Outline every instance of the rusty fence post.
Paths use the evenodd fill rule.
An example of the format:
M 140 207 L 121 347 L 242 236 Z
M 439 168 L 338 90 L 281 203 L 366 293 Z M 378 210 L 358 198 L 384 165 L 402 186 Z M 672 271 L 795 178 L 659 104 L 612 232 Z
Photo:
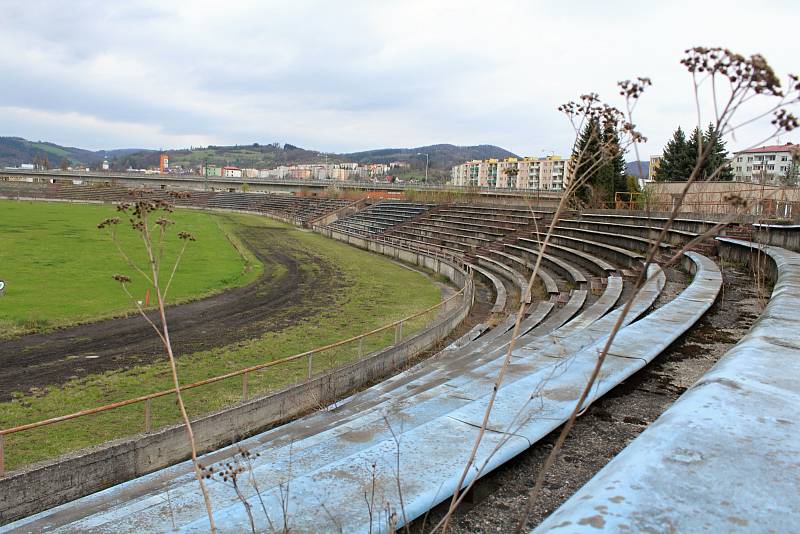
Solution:
M 397 344 L 402 340 L 403 330 L 403 321 L 401 321 L 397 324 L 395 332 L 395 344 Z
M 307 377 L 310 381 L 313 375 L 313 357 L 314 353 L 310 352 L 307 357 L 308 363 L 308 368 Z
M 242 397 L 245 402 L 248 398 L 248 373 L 246 372 L 242 374 Z
M 363 342 L 364 338 L 363 336 L 359 338 L 358 349 L 358 358 L 359 360 L 363 358 Z
M 4 434 L 0 434 L 0 477 L 4 476 L 5 472 L 4 446 L 5 436 Z
M 149 432 L 151 429 L 151 399 L 145 399 L 144 408 L 145 432 Z

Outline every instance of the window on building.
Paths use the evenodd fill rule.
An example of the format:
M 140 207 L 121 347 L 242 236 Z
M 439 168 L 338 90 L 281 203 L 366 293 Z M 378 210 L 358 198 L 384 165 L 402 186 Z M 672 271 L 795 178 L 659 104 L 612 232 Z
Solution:
M 781 157 L 781 161 L 788 161 L 788 156 L 785 155 Z
M 776 159 L 776 155 L 768 155 L 770 156 L 766 156 L 766 159 L 770 161 L 774 161 Z

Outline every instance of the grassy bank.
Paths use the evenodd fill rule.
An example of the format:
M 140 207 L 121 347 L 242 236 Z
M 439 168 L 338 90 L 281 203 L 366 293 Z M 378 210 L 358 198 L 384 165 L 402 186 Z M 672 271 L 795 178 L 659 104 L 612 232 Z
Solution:
M 182 355 L 178 361 L 182 383 L 189 383 L 244 367 L 288 356 L 358 334 L 433 305 L 440 299 L 439 288 L 423 275 L 404 268 L 383 257 L 367 253 L 321 236 L 265 219 L 242 215 L 232 215 L 224 222 L 232 228 L 238 225 L 263 225 L 275 231 L 269 233 L 283 251 L 295 258 L 312 281 L 332 275 L 320 265 L 335 265 L 337 283 L 324 300 L 327 304 L 289 326 L 254 339 L 217 349 Z M 25 395 L 0 405 L 0 427 L 4 428 L 97 406 L 171 387 L 166 361 L 75 380 L 62 387 L 51 387 L 34 395 Z M 6 443 L 7 466 L 13 468 L 79 448 L 135 433 L 144 429 L 143 404 L 8 436 Z M 187 392 L 187 406 L 193 417 L 241 400 L 241 378 L 236 378 Z M 282 387 L 302 378 L 308 370 L 304 361 L 253 374 L 248 378 L 251 395 Z M 166 397 L 152 403 L 153 428 L 178 422 L 174 398 Z M 321 355 L 314 360 L 314 373 L 357 357 L 358 347 L 354 344 L 336 352 Z M 390 343 L 395 332 L 390 331 L 365 341 L 364 352 Z M 304 303 L 297 302 L 284 311 L 291 318 Z M 405 334 L 422 327 L 424 320 L 405 327 Z
M 131 289 L 136 297 L 144 299 L 147 288 L 123 260 L 105 232 L 96 228 L 100 220 L 117 215 L 114 206 L 0 200 L 0 277 L 7 285 L 0 305 L 0 338 L 31 332 L 38 332 L 81 322 L 124 314 L 134 310 L 131 303 L 111 276 L 116 273 L 128 274 L 135 279 Z M 244 285 L 254 280 L 261 272 L 261 264 L 248 255 L 242 256 L 226 237 L 225 228 L 214 214 L 179 209 L 170 216 L 176 223 L 165 256 L 166 265 L 171 265 L 178 248 L 177 231 L 189 231 L 197 237 L 184 256 L 170 292 L 170 302 L 174 303 L 205 296 L 229 287 Z M 124 248 L 131 251 L 139 264 L 144 265 L 144 252 L 134 233 L 122 222 L 120 236 Z

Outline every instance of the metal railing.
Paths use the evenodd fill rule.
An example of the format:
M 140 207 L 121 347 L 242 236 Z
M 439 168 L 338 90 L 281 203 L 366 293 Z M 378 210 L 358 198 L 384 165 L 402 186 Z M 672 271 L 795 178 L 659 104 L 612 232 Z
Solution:
M 251 377 L 258 372 L 301 361 L 302 378 L 292 384 L 309 381 L 317 375 L 363 359 L 369 354 L 399 344 L 411 334 L 428 326 L 437 318 L 466 303 L 464 299 L 469 281 L 461 289 L 449 297 L 428 308 L 365 333 L 283 358 L 266 362 L 180 386 L 181 392 L 240 377 L 241 381 L 241 400 L 245 401 L 253 395 Z M 136 404 L 143 404 L 143 428 L 146 432 L 152 430 L 152 400 L 176 393 L 176 389 L 172 388 L 68 414 L 6 428 L 0 430 L 0 477 L 5 474 L 5 449 L 9 446 L 6 436 L 117 409 Z M 258 391 L 259 396 L 273 390 L 268 384 L 266 391 Z M 277 386 L 283 388 L 293 385 L 289 383 Z M 289 371 L 298 374 L 299 369 L 294 369 Z

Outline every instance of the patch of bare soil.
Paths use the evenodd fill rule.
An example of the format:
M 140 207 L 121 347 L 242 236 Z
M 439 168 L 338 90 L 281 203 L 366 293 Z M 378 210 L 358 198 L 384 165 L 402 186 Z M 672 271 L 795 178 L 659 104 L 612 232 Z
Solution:
M 736 267 L 723 267 L 724 283 L 719 299 L 699 323 L 648 366 L 600 399 L 576 423 L 546 480 L 542 493 L 534 504 L 524 532 L 532 529 L 564 502 L 649 425 L 709 369 L 748 331 L 760 312 L 751 275 Z M 515 459 L 488 475 L 477 485 L 456 514 L 450 532 L 458 534 L 508 532 L 514 528 L 538 473 L 558 436 L 559 428 Z M 423 532 L 442 519 L 447 502 L 432 511 L 424 521 L 420 518 L 412 524 L 412 532 Z M 673 298 L 683 288 L 685 275 L 672 271 L 662 299 Z
M 234 231 L 239 238 L 265 266 L 264 275 L 248 286 L 227 290 L 209 298 L 169 307 L 167 313 L 173 347 L 177 355 L 220 347 L 282 329 L 329 306 L 336 293 L 345 289 L 347 285 L 333 264 L 306 251 L 298 251 L 286 237 L 286 229 L 241 225 Z M 127 368 L 136 364 L 147 363 L 163 357 L 163 348 L 152 329 L 140 315 L 89 323 L 48 333 L 27 335 L 0 343 L 0 402 L 10 399 L 13 392 L 27 392 L 34 388 L 63 384 L 69 380 L 96 373 Z M 276 278 L 271 275 L 277 266 L 283 266 L 286 273 Z

